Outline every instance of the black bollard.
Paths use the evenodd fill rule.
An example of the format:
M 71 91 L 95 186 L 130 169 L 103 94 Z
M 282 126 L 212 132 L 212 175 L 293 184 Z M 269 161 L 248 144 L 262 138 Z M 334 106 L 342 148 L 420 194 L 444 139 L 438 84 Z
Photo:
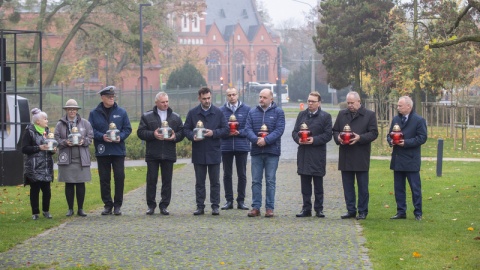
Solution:
M 442 172 L 443 154 L 443 144 L 444 142 L 442 138 L 438 139 L 437 152 L 437 167 L 436 174 L 437 172 L 437 177 L 441 177 L 442 176 Z

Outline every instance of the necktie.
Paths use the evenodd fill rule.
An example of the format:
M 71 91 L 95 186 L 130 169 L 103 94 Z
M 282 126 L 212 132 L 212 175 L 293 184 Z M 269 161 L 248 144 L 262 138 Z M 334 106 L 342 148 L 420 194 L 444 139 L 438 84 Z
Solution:
M 236 110 L 236 106 L 234 104 L 232 107 L 232 111 L 235 112 Z
M 407 119 L 405 116 L 404 117 L 403 115 L 401 120 L 402 124 L 406 124 L 405 123 Z

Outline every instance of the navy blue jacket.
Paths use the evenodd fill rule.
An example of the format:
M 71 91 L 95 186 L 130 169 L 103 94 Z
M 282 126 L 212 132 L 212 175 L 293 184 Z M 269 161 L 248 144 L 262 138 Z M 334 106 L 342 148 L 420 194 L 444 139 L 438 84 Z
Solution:
M 270 154 L 280 156 L 281 152 L 281 138 L 285 129 L 285 115 L 283 110 L 277 107 L 276 103 L 272 102 L 271 106 L 266 111 L 259 105 L 249 111 L 247 118 L 245 130 L 246 130 L 248 140 L 252 143 L 251 156 L 262 154 Z M 265 138 L 266 145 L 263 147 L 257 146 L 258 134 L 263 124 L 266 124 L 269 133 Z
M 88 121 L 91 123 L 94 134 L 95 156 L 126 156 L 126 152 L 125 141 L 131 133 L 132 131 L 131 125 L 127 114 L 125 110 L 117 105 L 116 101 L 112 107 L 108 119 L 101 102 L 95 109 L 93 109 L 90 113 Z M 104 142 L 103 136 L 108 131 L 110 122 L 115 124 L 120 133 L 120 143 L 112 142 Z
M 246 137 L 245 126 L 248 113 L 251 108 L 243 103 L 239 101 L 239 105 L 234 113 L 238 123 L 239 123 L 238 132 L 239 130 L 239 135 L 235 136 L 229 136 L 225 138 L 222 138 L 221 149 L 222 152 L 250 152 L 250 143 Z M 227 103 L 219 108 L 223 113 L 227 121 L 233 113 L 229 106 L 228 108 Z
M 421 145 L 425 143 L 427 139 L 427 128 L 425 119 L 412 111 L 409 115 L 406 123 L 402 124 L 400 115 L 395 116 L 392 121 L 387 137 L 387 141 L 391 146 L 391 139 L 388 134 L 392 131 L 394 124 L 399 124 L 399 125 L 404 136 L 404 146 L 393 145 L 393 151 L 390 165 L 390 169 L 396 171 L 420 171 L 421 163 Z
M 200 103 L 199 105 L 193 108 L 188 112 L 186 120 L 184 124 L 184 131 L 185 135 L 192 143 L 192 163 L 196 164 L 207 165 L 217 164 L 221 163 L 221 138 L 228 136 L 229 132 L 227 121 L 220 109 L 212 105 L 206 113 L 204 113 L 202 108 Z M 213 131 L 213 137 L 206 137 L 200 141 L 194 141 L 194 136 L 193 131 L 196 127 L 196 124 L 200 119 L 203 123 L 205 128 Z

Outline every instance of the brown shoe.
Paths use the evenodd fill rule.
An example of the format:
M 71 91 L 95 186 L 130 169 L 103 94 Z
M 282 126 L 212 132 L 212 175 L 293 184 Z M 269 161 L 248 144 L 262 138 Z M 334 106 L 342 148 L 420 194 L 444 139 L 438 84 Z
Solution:
M 249 217 L 253 217 L 260 216 L 261 214 L 259 209 L 254 208 L 248 212 L 247 216 Z
M 269 218 L 274 216 L 274 213 L 272 209 L 267 209 L 265 215 L 265 217 Z

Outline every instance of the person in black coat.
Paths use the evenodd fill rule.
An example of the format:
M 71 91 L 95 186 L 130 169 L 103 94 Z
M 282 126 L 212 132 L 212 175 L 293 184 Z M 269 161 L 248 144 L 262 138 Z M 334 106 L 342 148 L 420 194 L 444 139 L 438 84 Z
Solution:
M 188 112 L 184 126 L 185 136 L 192 141 L 192 162 L 194 166 L 196 182 L 195 186 L 196 192 L 196 200 L 197 208 L 194 212 L 194 215 L 204 215 L 206 191 L 205 184 L 207 172 L 208 171 L 210 182 L 210 199 L 212 210 L 212 215 L 219 215 L 220 191 L 220 164 L 222 159 L 221 150 L 221 138 L 227 137 L 229 133 L 229 128 L 226 119 L 220 109 L 211 104 L 211 90 L 206 87 L 202 87 L 198 92 L 199 105 L 193 108 Z M 202 124 L 203 131 L 196 132 L 196 127 L 200 120 Z M 196 134 L 203 135 L 199 138 Z
M 368 189 L 370 157 L 371 151 L 371 144 L 378 136 L 377 120 L 374 112 L 369 110 L 362 106 L 359 94 L 353 91 L 348 93 L 346 97 L 347 105 L 347 109 L 340 111 L 333 127 L 333 138 L 339 147 L 339 153 L 338 168 L 341 172 L 346 206 L 348 212 L 340 217 L 343 219 L 352 218 L 365 219 L 368 214 L 369 193 Z M 348 141 L 342 141 L 340 134 L 348 123 L 354 136 Z M 358 191 L 358 203 L 356 208 L 355 183 L 355 178 L 357 179 Z
M 311 92 L 307 98 L 308 109 L 299 113 L 292 134 L 294 141 L 299 144 L 297 155 L 297 172 L 300 176 L 301 184 L 301 191 L 303 200 L 303 204 L 301 212 L 295 216 L 300 217 L 307 217 L 312 216 L 312 203 L 311 199 L 312 193 L 312 180 L 313 180 L 315 200 L 314 208 L 317 217 L 321 218 L 325 217 L 323 210 L 324 193 L 323 186 L 323 178 L 326 173 L 326 145 L 332 138 L 332 119 L 330 114 L 321 110 L 321 95 L 317 92 Z M 306 124 L 311 134 L 305 142 L 300 140 L 298 133 L 301 129 L 302 124 Z
M 389 133 L 392 132 L 394 126 L 398 123 L 404 138 L 398 144 L 394 145 L 390 137 L 387 135 L 388 144 L 393 147 L 390 169 L 394 171 L 394 185 L 395 197 L 397 205 L 397 213 L 390 219 L 405 219 L 407 207 L 406 204 L 406 180 L 407 178 L 412 192 L 412 200 L 414 207 L 415 220 L 422 220 L 422 199 L 420 174 L 421 160 L 421 145 L 425 143 L 427 139 L 427 128 L 425 119 L 424 119 L 413 111 L 413 102 L 411 98 L 407 96 L 402 96 L 399 100 L 397 104 L 398 115 L 393 118 L 390 128 Z
M 155 102 L 156 106 L 142 115 L 137 134 L 140 139 L 146 141 L 146 150 L 145 161 L 147 162 L 146 189 L 146 199 L 148 208 L 146 212 L 147 215 L 153 215 L 156 207 L 156 194 L 159 170 L 161 168 L 161 177 L 162 181 L 161 194 L 161 200 L 159 204 L 160 213 L 163 215 L 169 215 L 167 208 L 169 206 L 171 199 L 173 167 L 177 159 L 176 150 L 176 144 L 184 139 L 183 124 L 180 116 L 169 107 L 169 99 L 167 93 L 163 92 L 159 92 L 155 97 Z M 160 129 L 165 121 L 168 126 Z

